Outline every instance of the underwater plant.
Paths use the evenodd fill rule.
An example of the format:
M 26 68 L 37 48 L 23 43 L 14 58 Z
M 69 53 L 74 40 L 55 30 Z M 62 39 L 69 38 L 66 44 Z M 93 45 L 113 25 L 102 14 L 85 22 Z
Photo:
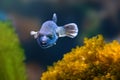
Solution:
M 26 80 L 26 76 L 25 65 L 23 61 L 24 59 L 25 61 L 24 50 L 22 48 L 18 39 L 18 37 L 15 33 L 15 31 L 12 26 L 10 22 L 0 21 L 0 80 Z
M 102 35 L 99 35 L 97 36 L 89 39 L 87 38 L 84 39 L 84 42 L 83 46 L 78 46 L 74 49 L 72 49 L 72 51 L 65 54 L 62 60 L 60 60 L 57 62 L 52 65 L 54 66 L 49 66 L 47 71 L 42 74 L 41 80 L 119 80 L 120 78 L 120 44 L 119 42 L 115 40 L 112 42 L 106 43 Z

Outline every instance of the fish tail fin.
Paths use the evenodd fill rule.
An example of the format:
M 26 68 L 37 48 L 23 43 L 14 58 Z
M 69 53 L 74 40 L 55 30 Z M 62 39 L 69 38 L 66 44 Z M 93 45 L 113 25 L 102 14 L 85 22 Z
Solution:
M 71 23 L 64 25 L 65 35 L 68 37 L 73 38 L 77 36 L 78 32 L 78 28 L 76 24 L 74 23 Z

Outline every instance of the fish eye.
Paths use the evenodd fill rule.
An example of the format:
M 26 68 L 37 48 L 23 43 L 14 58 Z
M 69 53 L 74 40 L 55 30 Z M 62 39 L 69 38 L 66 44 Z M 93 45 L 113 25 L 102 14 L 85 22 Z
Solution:
M 47 38 L 48 36 L 51 40 L 54 36 L 51 34 L 47 35 Z
M 40 34 L 37 36 L 41 37 L 44 35 Z

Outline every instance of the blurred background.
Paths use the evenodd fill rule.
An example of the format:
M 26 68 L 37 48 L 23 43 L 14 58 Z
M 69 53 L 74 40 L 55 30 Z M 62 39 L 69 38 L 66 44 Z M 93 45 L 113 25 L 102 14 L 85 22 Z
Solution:
M 54 61 L 55 62 L 61 59 L 62 59 L 63 55 L 68 52 L 73 48 L 74 48 L 83 44 L 83 41 L 84 37 L 90 37 L 94 36 L 98 34 L 102 34 L 105 37 L 106 41 L 111 41 L 114 39 L 120 40 L 120 0 L 0 0 L 0 21 L 4 22 L 9 20 L 12 24 L 19 38 L 21 44 L 25 52 L 25 58 L 26 56 L 25 62 L 27 71 L 28 79 L 29 80 L 39 80 L 42 73 L 46 70 L 47 66 L 52 65 Z M 73 22 L 77 24 L 79 28 L 79 33 L 77 37 L 73 39 L 67 38 L 68 37 L 63 38 L 59 38 L 56 45 L 50 48 L 46 49 L 41 49 L 37 43 L 33 36 L 30 36 L 30 31 L 34 30 L 37 31 L 39 30 L 43 22 L 47 20 L 51 20 L 52 18 L 53 13 L 57 13 L 58 20 L 57 24 L 60 26 Z

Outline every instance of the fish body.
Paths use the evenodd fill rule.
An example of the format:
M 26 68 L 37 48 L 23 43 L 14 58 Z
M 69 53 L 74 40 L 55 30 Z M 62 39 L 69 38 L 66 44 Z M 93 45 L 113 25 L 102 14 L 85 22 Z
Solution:
M 36 39 L 37 39 L 38 44 L 42 47 L 40 48 L 48 48 L 56 44 L 56 40 L 57 41 L 59 37 L 67 37 L 65 36 L 72 38 L 76 37 L 78 33 L 78 28 L 76 24 L 74 23 L 70 23 L 63 26 L 59 26 L 56 24 L 57 20 L 57 17 L 55 13 L 54 12 L 52 20 L 49 20 L 43 23 L 39 31 L 35 32 L 36 31 L 31 31 L 30 34 L 35 36 L 33 37 Z

